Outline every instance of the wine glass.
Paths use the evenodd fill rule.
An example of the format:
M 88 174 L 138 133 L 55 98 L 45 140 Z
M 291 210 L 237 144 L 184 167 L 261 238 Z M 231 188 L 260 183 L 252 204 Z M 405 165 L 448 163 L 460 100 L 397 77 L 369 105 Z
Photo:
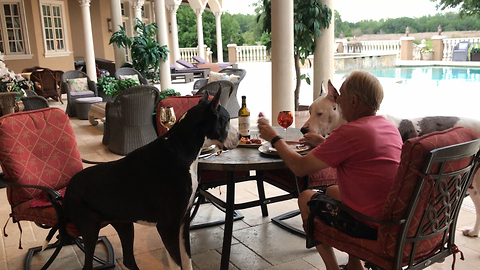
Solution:
M 287 129 L 293 122 L 293 116 L 291 112 L 292 111 L 280 111 L 277 118 L 278 124 L 284 128 L 285 132 L 285 141 L 287 141 Z
M 173 107 L 161 107 L 160 110 L 160 124 L 168 130 L 173 126 L 176 121 L 176 116 L 175 116 Z

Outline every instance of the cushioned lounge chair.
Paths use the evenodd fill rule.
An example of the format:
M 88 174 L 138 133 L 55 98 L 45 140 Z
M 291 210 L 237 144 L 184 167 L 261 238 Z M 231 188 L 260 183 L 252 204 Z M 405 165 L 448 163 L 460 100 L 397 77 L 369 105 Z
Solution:
M 238 68 L 238 64 L 236 63 L 231 62 L 227 63 L 216 63 L 219 67 L 223 69 L 224 68 L 232 67 L 233 68 Z M 192 58 L 200 64 L 209 64 L 210 62 L 198 56 L 193 56 Z
M 455 244 L 456 225 L 462 202 L 478 164 L 478 153 L 480 145 L 476 131 L 461 127 L 456 127 L 445 131 L 430 133 L 426 135 L 408 140 L 403 144 L 399 168 L 383 208 L 380 220 L 365 216 L 338 202 L 327 203 L 330 209 L 341 208 L 357 218 L 379 224 L 377 240 L 371 240 L 352 237 L 345 233 L 328 225 L 316 215 L 317 209 L 321 204 L 320 200 L 312 199 L 309 203 L 311 214 L 304 224 L 307 234 L 307 248 L 323 243 L 363 260 L 367 269 L 423 269 L 443 260 L 450 255 L 461 252 Z
M 210 68 L 196 68 L 198 67 L 190 68 L 177 68 L 175 65 L 175 64 L 170 63 L 171 74 L 193 73 L 194 77 L 197 78 L 208 78 L 209 74 L 211 70 Z
M 454 46 L 452 53 L 452 61 L 468 61 L 468 52 L 470 45 L 471 45 L 469 41 L 462 41 L 460 42 Z
M 67 114 L 71 117 L 76 116 L 76 104 L 75 100 L 79 98 L 93 97 L 97 97 L 98 95 L 96 83 L 89 78 L 87 74 L 81 71 L 75 70 L 65 71 L 61 77 L 61 80 L 63 84 L 63 88 L 66 90 L 67 96 L 67 106 L 66 110 Z M 86 78 L 86 85 L 84 78 Z

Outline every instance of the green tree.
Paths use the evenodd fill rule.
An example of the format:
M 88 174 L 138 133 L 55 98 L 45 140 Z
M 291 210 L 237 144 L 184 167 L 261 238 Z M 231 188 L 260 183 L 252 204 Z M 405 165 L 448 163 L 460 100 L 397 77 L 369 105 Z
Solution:
M 196 16 L 193 10 L 188 6 L 180 6 L 177 12 L 177 18 L 179 41 L 179 48 L 192 47 L 198 47 L 198 42 L 197 29 Z M 224 58 L 226 59 L 228 55 L 227 46 L 230 42 L 230 37 L 232 37 L 234 43 L 237 44 L 243 45 L 245 41 L 241 34 L 242 34 L 240 26 L 233 16 L 227 13 L 223 13 L 221 18 L 222 38 L 222 45 Z M 213 60 L 217 59 L 216 27 L 214 14 L 206 9 L 202 15 L 202 21 L 204 44 L 211 48 L 213 55 Z
M 294 102 L 295 110 L 298 110 L 299 104 L 299 98 L 301 81 L 304 79 L 310 84 L 310 79 L 304 74 L 300 74 L 300 63 L 304 64 L 308 56 L 314 53 L 316 44 L 315 41 L 315 37 L 319 37 L 322 33 L 321 28 L 328 28 L 332 19 L 332 11 L 328 6 L 324 5 L 318 0 L 294 0 L 294 58 L 296 77 L 296 85 L 294 95 Z M 271 0 L 263 0 L 263 12 L 258 17 L 259 20 L 263 20 L 263 28 L 266 33 L 271 33 Z M 270 48 L 271 43 L 267 43 L 267 47 Z
M 460 9 L 460 15 L 461 17 L 465 17 L 474 15 L 479 16 L 480 14 L 480 1 L 476 0 L 429 0 L 432 2 L 437 2 L 437 8 L 441 8 L 439 9 L 444 10 L 447 8 L 454 8 L 459 7 Z

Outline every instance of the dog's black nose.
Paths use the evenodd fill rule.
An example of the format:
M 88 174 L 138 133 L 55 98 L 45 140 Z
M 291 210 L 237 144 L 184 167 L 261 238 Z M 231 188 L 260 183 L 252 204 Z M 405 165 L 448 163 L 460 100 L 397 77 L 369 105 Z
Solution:
M 302 127 L 300 130 L 302 134 L 304 134 L 308 133 L 309 130 L 308 127 Z
M 241 133 L 238 133 L 238 139 L 240 140 L 242 137 Z

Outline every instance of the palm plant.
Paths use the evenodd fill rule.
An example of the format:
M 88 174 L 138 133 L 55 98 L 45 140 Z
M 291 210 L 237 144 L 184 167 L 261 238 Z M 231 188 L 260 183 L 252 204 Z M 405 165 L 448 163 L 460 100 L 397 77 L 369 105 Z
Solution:
M 137 34 L 133 37 L 127 36 L 124 26 L 120 26 L 120 30 L 113 33 L 111 38 L 109 44 L 115 44 L 119 47 L 130 49 L 132 61 L 132 67 L 140 72 L 145 78 L 152 79 L 153 74 L 158 74 L 161 62 L 166 61 L 169 51 L 166 45 L 160 46 L 156 39 L 156 34 L 157 28 L 156 23 L 145 24 L 136 17 L 135 20 L 134 32 Z M 149 71 L 153 69 L 153 73 Z
M 303 66 L 309 55 L 314 53 L 316 44 L 315 41 L 315 37 L 319 37 L 322 33 L 321 28 L 329 28 L 332 18 L 332 11 L 328 6 L 324 5 L 318 0 L 294 0 L 294 58 L 296 77 L 296 85 L 294 94 L 295 110 L 298 110 L 301 80 L 305 79 L 308 84 L 310 84 L 310 78 L 306 75 L 300 73 L 300 62 Z M 271 0 L 263 0 L 263 12 L 257 17 L 257 21 L 263 21 L 263 28 L 265 33 L 271 33 Z M 271 43 L 267 41 L 266 45 L 268 50 L 271 46 Z

